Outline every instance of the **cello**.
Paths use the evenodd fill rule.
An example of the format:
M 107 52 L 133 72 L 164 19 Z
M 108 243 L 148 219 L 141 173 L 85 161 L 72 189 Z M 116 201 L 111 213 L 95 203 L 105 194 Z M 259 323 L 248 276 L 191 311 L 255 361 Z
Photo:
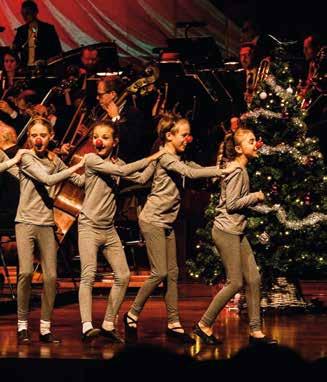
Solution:
M 81 210 L 84 197 L 84 190 L 68 181 L 62 183 L 58 193 L 54 201 L 54 218 L 56 226 L 56 234 L 58 242 L 62 243 L 66 235 L 76 220 Z M 135 95 L 142 90 L 144 94 L 144 89 L 158 80 L 159 74 L 159 68 L 150 66 L 152 67 L 145 72 L 149 75 L 138 79 L 128 86 L 115 102 L 118 107 L 122 105 L 122 104 L 129 95 Z M 85 135 L 78 138 L 76 142 L 73 141 L 79 135 L 75 132 L 72 139 L 69 143 L 74 147 L 74 151 L 71 154 L 68 161 L 69 166 L 73 165 L 79 162 L 85 154 L 94 152 L 90 135 L 93 123 L 92 125 L 87 127 L 87 131 Z M 99 120 L 104 120 L 108 115 L 104 112 L 104 113 Z M 83 168 L 79 170 L 80 175 L 84 172 Z M 81 120 L 77 127 L 78 130 Z

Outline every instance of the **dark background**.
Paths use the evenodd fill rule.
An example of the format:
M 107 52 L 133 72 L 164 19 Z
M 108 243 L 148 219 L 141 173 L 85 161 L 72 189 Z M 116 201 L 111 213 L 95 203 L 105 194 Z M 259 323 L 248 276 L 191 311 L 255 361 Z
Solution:
M 248 17 L 255 19 L 262 28 L 263 32 L 274 34 L 281 38 L 302 40 L 307 34 L 314 33 L 320 34 L 326 43 L 326 34 L 327 28 L 326 26 L 327 16 L 322 5 L 323 1 L 312 0 L 307 1 L 305 5 L 301 5 L 300 1 L 275 0 L 271 1 L 263 0 L 259 1 L 249 0 L 242 1 L 238 0 L 210 0 L 214 5 L 241 27 L 245 18 Z

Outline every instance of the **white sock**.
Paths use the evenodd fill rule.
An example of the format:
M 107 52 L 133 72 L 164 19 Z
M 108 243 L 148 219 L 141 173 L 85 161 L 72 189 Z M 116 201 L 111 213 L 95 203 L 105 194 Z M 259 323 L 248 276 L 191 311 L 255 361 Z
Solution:
M 102 327 L 104 330 L 111 331 L 115 329 L 114 324 L 113 322 L 108 321 L 104 320 L 102 324 Z
M 50 327 L 51 327 L 51 323 L 50 321 L 40 320 L 40 333 L 41 335 L 45 335 L 51 332 Z
M 168 323 L 168 328 L 173 330 L 179 333 L 184 333 L 184 328 L 183 330 L 182 326 L 180 322 L 177 322 L 173 323 Z M 176 329 L 177 328 L 179 329 Z
M 28 321 L 26 320 L 18 320 L 17 328 L 18 332 L 19 332 L 23 330 L 27 330 L 28 328 Z
M 83 334 L 87 332 L 88 330 L 93 329 L 93 327 L 92 322 L 83 322 L 82 325 L 82 330 Z

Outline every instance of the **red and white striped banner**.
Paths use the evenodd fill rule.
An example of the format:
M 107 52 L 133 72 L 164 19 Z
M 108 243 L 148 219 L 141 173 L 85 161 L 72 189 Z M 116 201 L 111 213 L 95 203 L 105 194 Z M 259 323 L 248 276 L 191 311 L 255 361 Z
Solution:
M 167 38 L 182 37 L 182 31 L 176 30 L 175 25 L 177 21 L 206 21 L 207 27 L 190 30 L 189 36 L 213 36 L 224 53 L 229 55 L 238 53 L 240 30 L 235 24 L 228 19 L 215 7 L 207 0 L 85 0 L 41 0 L 36 2 L 39 8 L 39 18 L 43 21 L 54 24 L 61 40 L 62 46 L 65 51 L 84 45 L 94 44 L 98 42 L 115 41 L 118 47 L 121 56 L 131 56 L 139 59 L 151 55 L 154 47 L 165 46 Z M 0 45 L 11 45 L 15 34 L 15 28 L 19 27 L 23 22 L 20 12 L 22 0 L 0 0 L 0 25 L 6 28 L 0 35 Z

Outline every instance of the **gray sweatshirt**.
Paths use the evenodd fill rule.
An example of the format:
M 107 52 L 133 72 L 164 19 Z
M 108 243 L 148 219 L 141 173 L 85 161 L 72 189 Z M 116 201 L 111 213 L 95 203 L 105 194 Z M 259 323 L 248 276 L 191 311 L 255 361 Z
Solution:
M 258 203 L 258 199 L 255 193 L 250 193 L 250 186 L 248 174 L 246 169 L 242 167 L 238 168 L 221 181 L 221 191 L 219 203 L 216 210 L 217 212 L 214 223 L 215 227 L 227 233 L 239 235 L 243 234 L 247 223 L 244 210 L 249 207 L 253 206 Z
M 13 176 L 17 178 L 18 178 L 18 168 L 17 166 L 13 166 L 9 168 L 6 162 L 9 158 L 5 153 L 4 151 L 0 150 L 0 173 L 6 171 L 7 171 Z
M 135 182 L 143 184 L 151 177 L 154 171 L 155 164 L 149 164 L 149 159 L 144 159 L 128 164 L 119 159 L 114 164 L 109 158 L 103 159 L 96 154 L 92 153 L 86 155 L 85 170 L 85 196 L 79 219 L 79 223 L 86 224 L 98 229 L 106 229 L 112 226 L 114 221 L 114 217 L 116 212 L 116 194 L 119 177 L 124 177 Z M 136 171 L 148 166 L 141 174 Z
M 151 191 L 148 197 L 145 205 L 139 217 L 140 220 L 151 223 L 158 226 L 166 228 L 171 228 L 177 217 L 180 207 L 181 200 L 182 176 L 194 179 L 196 178 L 221 176 L 221 171 L 217 166 L 207 167 L 203 167 L 193 162 L 183 162 L 179 156 L 167 153 L 159 159 L 155 171 Z
M 53 211 L 53 202 L 56 192 L 56 184 L 68 178 L 73 183 L 81 187 L 84 185 L 85 177 L 77 174 L 72 174 L 65 164 L 56 156 L 53 161 L 47 158 L 40 158 L 33 153 L 23 155 L 19 169 L 20 197 L 15 222 L 47 226 L 55 226 Z

